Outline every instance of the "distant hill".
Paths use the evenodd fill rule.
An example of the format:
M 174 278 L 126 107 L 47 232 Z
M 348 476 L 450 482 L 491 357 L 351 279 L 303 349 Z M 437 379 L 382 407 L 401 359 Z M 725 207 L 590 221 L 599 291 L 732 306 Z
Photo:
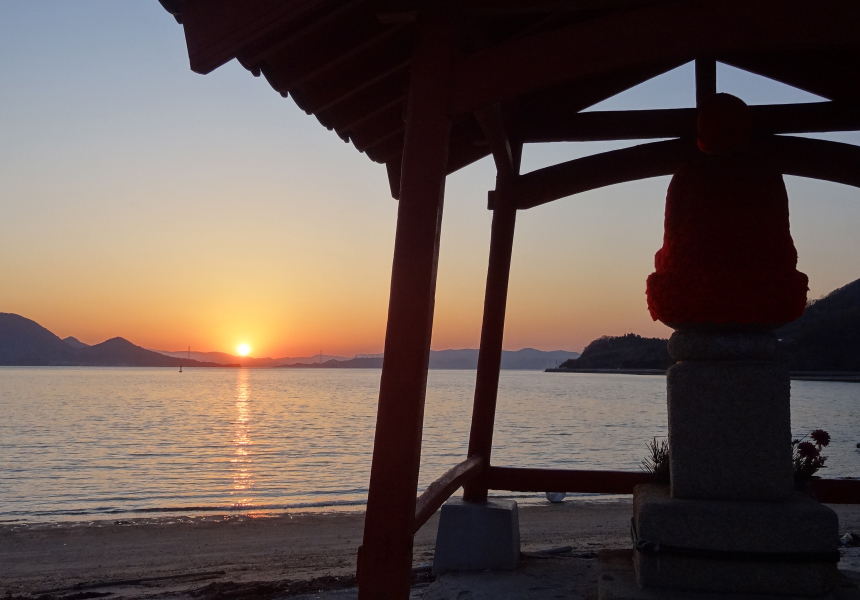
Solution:
M 818 300 L 811 302 L 801 318 L 777 330 L 777 336 L 781 341 L 781 346 L 791 371 L 860 371 L 860 278 Z
M 200 361 L 210 362 L 225 365 L 239 365 L 245 367 L 257 368 L 274 367 L 296 363 L 320 363 L 320 356 L 272 358 L 268 357 L 260 358 L 246 357 L 220 352 L 199 352 L 191 351 L 191 358 Z M 187 356 L 187 351 L 174 351 L 152 350 L 161 354 L 178 358 L 183 358 Z M 322 362 L 332 360 L 347 361 L 349 357 L 322 355 Z
M 72 336 L 67 337 L 62 340 L 69 345 L 74 348 L 80 349 L 81 348 L 90 347 L 90 345 L 84 343 Z
M 579 358 L 565 361 L 558 368 L 565 369 L 665 369 L 674 363 L 667 350 L 667 340 L 660 338 L 644 338 L 638 335 L 632 333 L 621 336 L 604 336 L 588 344 Z
M 72 337 L 63 340 L 36 322 L 16 314 L 8 313 L 0 313 L 0 365 L 7 366 L 130 366 L 153 367 L 177 367 L 181 364 L 185 366 L 212 367 L 223 366 L 215 363 L 184 360 L 166 356 L 137 346 L 122 338 L 117 337 L 95 345 L 89 346 Z
M 780 341 L 780 350 L 791 371 L 860 372 L 860 278 L 818 300 L 810 302 L 801 318 L 777 330 L 776 334 Z M 644 338 L 634 334 L 616 337 L 604 336 L 590 343 L 578 359 L 566 361 L 560 365 L 560 369 L 666 369 L 674 362 L 668 354 L 666 339 Z
M 542 351 L 530 348 L 526 348 L 516 351 L 502 351 L 501 369 L 542 370 L 553 367 L 568 359 L 578 357 L 579 353 L 564 351 Z M 478 356 L 478 349 L 450 349 L 452 350 L 430 351 L 429 369 L 452 369 L 473 370 L 477 368 Z M 281 366 L 301 368 L 381 368 L 383 359 L 381 355 L 361 356 L 345 360 L 329 360 L 322 363 L 300 363 Z
M 321 368 L 325 369 L 336 368 L 382 368 L 383 357 L 356 357 L 356 358 L 340 360 L 328 360 L 321 363 L 317 362 L 299 363 L 293 363 L 278 365 L 283 368 Z

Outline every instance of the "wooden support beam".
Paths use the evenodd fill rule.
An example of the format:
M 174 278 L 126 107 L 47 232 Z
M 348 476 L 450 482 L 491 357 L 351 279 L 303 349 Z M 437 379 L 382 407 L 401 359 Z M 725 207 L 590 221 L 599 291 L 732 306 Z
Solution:
M 696 57 L 765 50 L 774 51 L 802 48 L 857 48 L 860 44 L 860 3 L 837 0 L 821 0 L 813 4 L 802 0 L 700 0 L 691 2 L 669 2 L 643 8 L 615 13 L 605 17 L 518 39 L 479 51 L 461 62 L 456 69 L 450 107 L 451 115 L 458 116 L 494 102 L 509 100 L 538 89 L 624 69 L 676 60 L 690 60 Z
M 527 492 L 563 491 L 570 493 L 587 493 L 632 494 L 636 485 L 653 483 L 652 475 L 642 472 L 633 472 L 593 470 L 536 469 L 526 468 L 498 467 L 492 466 L 487 469 L 485 480 L 492 490 Z M 808 485 L 809 489 L 820 502 L 836 504 L 860 504 L 860 480 L 852 479 L 813 479 Z
M 849 50 L 842 48 L 832 49 L 801 49 L 785 52 L 760 52 L 720 57 L 720 62 L 805 90 L 831 100 L 860 100 L 860 71 L 856 68 L 860 61 L 860 48 Z
M 392 198 L 398 200 L 400 196 L 401 174 L 401 169 L 402 157 L 398 155 L 398 159 L 392 160 L 385 163 Z
M 526 209 L 582 192 L 624 182 L 673 174 L 682 163 L 696 158 L 699 153 L 691 139 L 677 139 L 646 144 L 577 159 L 521 175 L 516 182 L 519 209 Z M 780 173 L 835 182 L 860 188 L 860 146 L 800 137 L 780 136 L 758 136 L 750 143 L 750 151 L 759 153 L 775 163 Z
M 693 141 L 679 139 L 645 144 L 577 159 L 531 172 L 519 177 L 517 183 L 518 209 L 532 208 L 571 195 L 623 182 L 673 174 L 683 162 L 696 158 L 698 151 Z
M 495 490 L 530 492 L 608 493 L 617 494 L 632 494 L 634 486 L 653 482 L 652 476 L 644 472 L 603 471 L 595 470 L 572 470 L 499 467 L 490 467 L 484 477 L 489 488 Z
M 561 142 L 667 138 L 682 137 L 694 138 L 696 134 L 696 109 L 679 109 L 580 112 L 559 115 L 547 113 L 524 115 L 519 124 L 524 143 Z M 754 135 L 849 131 L 860 130 L 860 102 L 817 102 L 813 103 L 777 105 L 755 105 L 750 107 Z
M 497 103 L 475 110 L 475 116 L 483 131 L 492 152 L 499 176 L 506 179 L 514 177 L 519 171 L 519 165 L 521 154 L 521 145 L 511 141 L 501 106 Z
M 418 475 L 420 460 L 424 405 L 432 328 L 444 189 L 448 158 L 450 123 L 446 110 L 455 39 L 449 17 L 443 6 L 434 3 L 432 11 L 421 15 L 410 84 L 395 245 L 388 318 L 363 544 L 359 551 L 357 576 L 360 600 L 405 600 L 409 598 Z
M 519 173 L 522 145 L 511 140 L 501 107 L 497 103 L 476 111 L 475 115 L 484 132 L 494 158 L 497 170 L 496 200 L 493 212 L 488 270 L 486 283 L 484 307 L 468 453 L 469 457 L 481 457 L 486 460 L 485 467 L 489 467 L 491 454 L 503 342 L 507 297 L 516 219 L 517 203 L 514 184 Z M 478 481 L 472 481 L 465 486 L 464 499 L 470 502 L 486 502 L 488 489 Z
M 510 194 L 514 189 L 503 187 L 496 192 L 497 201 L 493 213 L 488 270 L 486 283 L 483 318 L 468 450 L 468 457 L 482 457 L 489 468 L 491 454 L 503 342 L 507 298 L 516 219 L 516 197 Z M 464 499 L 470 502 L 485 502 L 487 497 L 487 488 L 479 479 L 465 486 Z
M 449 470 L 441 477 L 429 485 L 425 491 L 417 498 L 416 507 L 415 522 L 413 528 L 416 533 L 456 490 L 476 477 L 483 470 L 485 463 L 483 457 L 475 456 L 465 460 Z
M 755 150 L 774 162 L 782 174 L 791 175 L 829 181 L 860 188 L 860 147 L 842 143 L 790 136 L 769 136 L 754 140 L 752 145 Z
M 703 100 L 709 96 L 717 93 L 717 77 L 716 60 L 704 58 L 697 58 L 695 62 L 696 103 L 699 107 Z

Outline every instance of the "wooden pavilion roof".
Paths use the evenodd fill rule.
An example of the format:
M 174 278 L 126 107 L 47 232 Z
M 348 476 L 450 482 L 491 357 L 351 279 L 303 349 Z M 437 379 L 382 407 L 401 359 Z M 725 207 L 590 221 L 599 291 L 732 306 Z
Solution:
M 487 106 L 497 107 L 510 139 L 520 142 L 670 137 L 691 134 L 695 117 L 688 111 L 635 111 L 625 118 L 621 113 L 579 115 L 581 110 L 689 61 L 705 57 L 789 84 L 839 103 L 827 109 L 829 130 L 834 110 L 855 121 L 860 94 L 860 2 L 848 0 L 473 0 L 453 1 L 459 16 L 460 55 L 454 68 L 450 113 L 454 117 L 447 170 L 451 173 L 491 153 L 491 144 L 475 113 Z M 274 89 L 375 162 L 387 165 L 393 195 L 397 198 L 404 133 L 405 104 L 416 32 L 416 3 L 409 0 L 159 0 L 184 26 L 192 69 L 204 74 L 235 58 L 256 77 L 262 75 Z M 778 121 L 816 118 L 793 113 Z M 772 133 L 786 133 L 778 125 Z M 817 130 L 805 123 L 805 131 Z

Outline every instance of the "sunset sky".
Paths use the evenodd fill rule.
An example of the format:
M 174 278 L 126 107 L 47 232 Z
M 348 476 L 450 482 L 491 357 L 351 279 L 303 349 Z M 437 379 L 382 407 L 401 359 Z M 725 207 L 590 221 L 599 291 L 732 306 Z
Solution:
M 390 196 L 385 168 L 372 162 L 233 61 L 205 77 L 190 72 L 182 28 L 153 0 L 3 0 L 0 13 L 0 311 L 28 316 L 62 337 L 73 335 L 90 344 L 119 335 L 147 348 L 235 351 L 244 342 L 253 356 L 376 353 L 383 347 L 397 204 Z M 668 177 L 610 187 L 519 213 L 504 347 L 579 350 L 596 336 L 628 333 L 667 337 L 669 330 L 649 318 L 645 302 L 645 281 L 662 240 L 663 208 Z M 487 158 L 448 178 L 441 247 L 433 349 L 478 347 L 491 215 L 486 209 L 486 191 L 494 186 L 493 164 Z M 860 190 L 837 184 L 787 177 L 794 239 L 813 299 L 860 277 Z M 693 68 L 687 65 L 594 107 L 600 109 L 684 107 L 694 105 Z M 717 86 L 753 104 L 816 101 L 816 96 L 721 65 Z M 523 171 L 624 145 L 615 143 L 532 145 L 524 150 Z M 821 136 L 860 145 L 860 133 Z

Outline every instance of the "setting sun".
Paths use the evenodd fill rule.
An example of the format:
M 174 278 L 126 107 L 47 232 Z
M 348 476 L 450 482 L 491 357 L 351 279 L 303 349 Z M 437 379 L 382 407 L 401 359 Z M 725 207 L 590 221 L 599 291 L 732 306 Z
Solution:
M 248 344 L 240 344 L 237 349 L 239 355 L 243 356 L 247 356 L 250 352 L 250 348 Z

